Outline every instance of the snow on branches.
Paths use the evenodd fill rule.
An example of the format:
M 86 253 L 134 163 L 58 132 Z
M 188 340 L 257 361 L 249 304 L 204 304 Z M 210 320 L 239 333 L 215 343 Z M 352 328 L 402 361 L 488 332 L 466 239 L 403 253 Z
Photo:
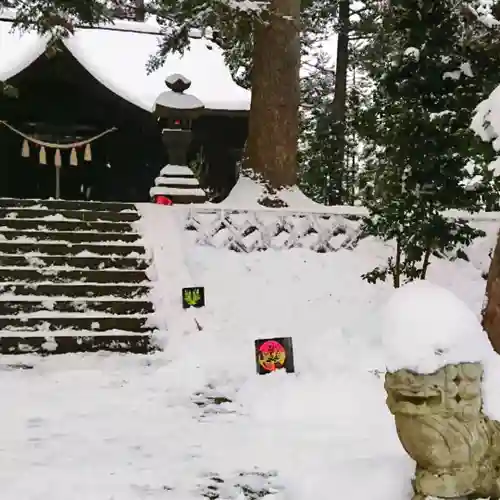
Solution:
M 260 1 L 256 0 L 219 0 L 220 2 L 225 4 L 232 9 L 243 12 L 250 13 L 259 13 L 267 9 L 269 5 L 269 1 L 267 0 Z
M 498 28 L 500 25 L 500 21 L 495 16 L 496 4 L 490 0 L 481 0 L 475 5 L 468 3 L 464 3 L 461 8 L 461 12 L 465 19 L 470 22 L 478 21 L 488 28 Z

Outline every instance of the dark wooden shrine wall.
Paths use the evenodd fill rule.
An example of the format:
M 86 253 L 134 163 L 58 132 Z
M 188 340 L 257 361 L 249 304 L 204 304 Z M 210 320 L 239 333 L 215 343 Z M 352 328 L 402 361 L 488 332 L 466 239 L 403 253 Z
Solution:
M 248 131 L 248 122 L 246 117 L 236 116 L 216 116 L 212 115 L 199 118 L 193 125 L 193 150 L 197 152 L 201 151 L 208 165 L 208 176 L 207 183 L 209 187 L 223 199 L 227 196 L 236 182 L 238 173 L 236 167 L 238 161 L 241 157 Z M 215 201 L 219 201 L 216 197 Z

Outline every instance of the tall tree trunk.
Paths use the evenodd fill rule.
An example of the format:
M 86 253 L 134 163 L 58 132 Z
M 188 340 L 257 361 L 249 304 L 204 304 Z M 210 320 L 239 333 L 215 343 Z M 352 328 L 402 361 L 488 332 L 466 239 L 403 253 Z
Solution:
M 493 255 L 491 261 L 487 279 L 485 303 L 482 313 L 482 325 L 487 333 L 491 343 L 496 352 L 500 353 L 500 233 L 499 231 Z
M 400 236 L 397 236 L 396 241 L 396 252 L 393 273 L 393 288 L 399 288 L 401 284 L 401 273 L 402 255 L 401 240 Z
M 145 9 L 144 0 L 135 0 L 135 21 L 142 22 L 146 21 L 145 20 Z
M 298 112 L 300 100 L 299 73 L 300 67 L 300 40 L 299 36 L 300 0 L 271 0 L 270 9 L 264 16 L 264 21 L 256 25 L 254 33 L 254 41 L 252 75 L 252 97 L 249 121 L 249 131 L 247 143 L 247 158 L 246 166 L 263 181 L 271 194 L 283 187 L 296 185 L 297 179 L 297 148 L 299 128 Z M 269 200 L 260 200 L 262 204 L 269 204 Z
M 332 106 L 333 123 L 331 124 L 332 136 L 329 140 L 333 141 L 335 150 L 332 176 L 336 181 L 337 189 L 330 196 L 328 200 L 330 204 L 340 204 L 345 203 L 344 183 L 347 179 L 345 178 L 346 162 L 346 116 L 347 94 L 347 78 L 349 59 L 350 10 L 350 0 L 340 0 L 338 14 L 338 23 L 339 27 L 338 32 L 336 65 L 334 99 Z

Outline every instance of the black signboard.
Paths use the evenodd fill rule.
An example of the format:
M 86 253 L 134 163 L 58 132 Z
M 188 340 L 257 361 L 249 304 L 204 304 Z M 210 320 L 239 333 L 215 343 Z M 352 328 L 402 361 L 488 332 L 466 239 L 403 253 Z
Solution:
M 200 308 L 205 306 L 205 292 L 204 287 L 192 287 L 188 288 L 182 288 L 182 303 L 184 310 L 191 307 Z

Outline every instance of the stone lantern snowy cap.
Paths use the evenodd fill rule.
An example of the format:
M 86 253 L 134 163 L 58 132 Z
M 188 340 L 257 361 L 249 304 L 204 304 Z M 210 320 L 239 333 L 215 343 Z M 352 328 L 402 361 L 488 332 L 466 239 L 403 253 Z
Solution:
M 175 73 L 170 75 L 166 78 L 165 82 L 167 86 L 170 90 L 175 92 L 182 93 L 189 89 L 191 85 L 191 81 L 180 73 Z
M 165 83 L 169 90 L 164 92 L 156 99 L 154 109 L 154 114 L 161 118 L 173 118 L 177 117 L 184 118 L 184 117 L 192 119 L 200 115 L 201 111 L 204 109 L 204 105 L 198 98 L 193 95 L 183 93 L 191 87 L 191 80 L 180 74 L 172 74 L 166 78 Z

